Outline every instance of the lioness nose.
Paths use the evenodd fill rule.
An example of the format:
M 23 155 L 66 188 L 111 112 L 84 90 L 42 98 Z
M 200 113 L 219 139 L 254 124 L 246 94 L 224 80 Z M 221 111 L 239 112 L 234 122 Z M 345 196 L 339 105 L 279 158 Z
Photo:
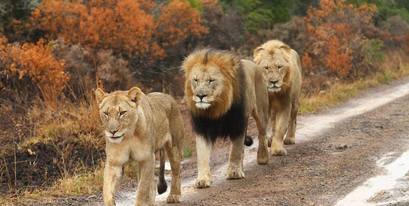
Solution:
M 119 131 L 117 130 L 110 130 L 111 134 L 113 135 L 117 132 Z
M 274 85 L 278 83 L 278 80 L 270 80 L 270 83 Z
M 201 94 L 197 94 L 199 95 L 196 95 L 202 102 L 203 98 L 207 96 L 208 95 Z

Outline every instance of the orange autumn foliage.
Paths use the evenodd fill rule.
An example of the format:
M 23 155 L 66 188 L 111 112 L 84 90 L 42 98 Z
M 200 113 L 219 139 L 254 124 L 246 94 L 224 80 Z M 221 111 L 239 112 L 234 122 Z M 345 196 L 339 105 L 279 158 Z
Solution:
M 306 28 L 310 40 L 306 44 L 306 51 L 303 56 L 303 63 L 307 70 L 325 69 L 338 76 L 343 77 L 350 75 L 353 70 L 358 68 L 360 64 L 359 58 L 354 59 L 354 57 L 359 57 L 360 47 L 366 37 L 366 33 L 372 29 L 368 28 L 373 25 L 373 20 L 376 10 L 375 6 L 364 4 L 358 7 L 349 4 L 342 0 L 321 0 L 318 7 L 310 7 L 305 18 Z
M 168 47 L 173 46 L 180 42 L 181 39 L 185 39 L 189 36 L 199 36 L 207 32 L 207 29 L 201 25 L 199 13 L 191 8 L 191 7 L 186 1 L 182 0 L 172 0 L 165 6 L 161 10 L 160 15 L 156 22 L 156 32 L 161 43 L 162 47 Z
M 64 62 L 55 58 L 52 52 L 52 48 L 42 40 L 41 40 L 36 43 L 25 43 L 21 45 L 17 44 L 8 44 L 6 38 L 0 36 L 0 61 L 1 63 L 11 75 L 16 75 L 20 79 L 27 76 L 33 81 L 38 88 L 45 102 L 50 106 L 55 109 L 57 105 L 57 98 L 62 92 L 66 83 L 69 79 L 68 75 L 64 72 Z
M 199 36 L 206 33 L 206 28 L 202 26 L 199 13 L 195 10 L 184 0 L 172 0 L 163 6 L 156 5 L 155 1 L 137 0 L 91 0 L 86 3 L 82 1 L 44 0 L 36 10 L 32 13 L 33 27 L 39 28 L 47 32 L 48 37 L 52 39 L 59 37 L 63 38 L 67 43 L 74 44 L 78 44 L 98 50 L 101 49 L 112 49 L 115 53 L 119 53 L 129 55 L 136 55 L 140 57 L 149 57 L 153 59 L 160 59 L 166 56 L 165 48 L 175 45 L 191 36 Z

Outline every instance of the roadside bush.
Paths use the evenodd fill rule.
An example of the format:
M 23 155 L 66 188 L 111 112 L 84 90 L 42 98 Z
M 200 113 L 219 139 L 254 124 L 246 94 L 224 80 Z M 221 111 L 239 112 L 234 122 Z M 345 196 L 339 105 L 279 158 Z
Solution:
M 66 83 L 70 79 L 64 70 L 64 62 L 55 58 L 53 54 L 52 49 L 48 44 L 41 40 L 36 43 L 10 44 L 7 43 L 4 37 L 1 39 L 0 54 L 0 60 L 5 70 L 3 72 L 10 74 L 12 76 L 17 76 L 20 80 L 26 77 L 35 84 L 42 98 L 50 107 L 55 109 L 57 105 L 57 98 L 62 92 Z M 19 91 L 23 93 L 29 93 L 30 89 L 26 91 Z
M 365 60 L 365 52 L 370 48 L 377 47 L 373 43 L 377 41 L 365 41 L 370 36 L 376 36 L 378 31 L 375 26 L 373 20 L 376 10 L 375 6 L 364 4 L 358 7 L 351 4 L 347 4 L 340 0 L 333 1 L 329 0 L 321 0 L 318 8 L 310 8 L 305 19 L 308 36 L 305 51 L 303 55 L 303 63 L 304 67 L 308 73 L 313 73 L 327 74 L 346 79 L 356 78 L 360 74 L 367 74 L 376 70 L 371 63 Z

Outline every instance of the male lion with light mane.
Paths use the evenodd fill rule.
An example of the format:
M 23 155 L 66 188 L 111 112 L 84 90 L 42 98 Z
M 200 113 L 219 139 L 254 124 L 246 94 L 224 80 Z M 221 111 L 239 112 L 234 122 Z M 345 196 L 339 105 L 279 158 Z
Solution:
M 268 151 L 267 140 L 265 136 L 268 117 L 268 104 L 267 91 L 262 74 L 262 69 L 252 62 L 247 60 L 241 60 L 230 52 L 210 49 L 203 49 L 190 54 L 183 63 L 182 68 L 185 73 L 185 94 L 188 106 L 191 112 L 193 128 L 197 135 L 196 140 L 198 168 L 198 176 L 194 185 L 198 188 L 202 188 L 209 187 L 212 181 L 209 164 L 212 145 L 218 137 L 230 137 L 231 142 L 231 146 L 227 171 L 228 179 L 237 179 L 244 178 L 243 163 L 245 132 L 249 116 L 252 115 L 256 121 L 259 134 L 259 145 L 257 157 L 258 164 L 267 164 L 269 158 Z
M 263 75 L 266 81 L 266 88 L 268 88 L 272 128 L 274 128 L 274 134 L 271 141 L 271 155 L 286 155 L 287 153 L 282 144 L 295 144 L 295 140 L 296 120 L 298 111 L 302 80 L 302 70 L 299 56 L 296 51 L 292 49 L 287 45 L 280 41 L 276 40 L 270 40 L 254 50 L 254 62 L 264 68 Z M 284 138 L 286 132 L 288 133 L 285 139 Z
M 158 191 L 160 194 L 166 191 L 166 182 L 164 179 L 164 151 L 165 149 L 170 162 L 172 173 L 171 191 L 167 199 L 167 203 L 174 203 L 178 202 L 181 195 L 181 187 L 180 164 L 182 157 L 182 147 L 184 135 L 184 130 L 182 118 L 176 102 L 171 96 L 161 93 L 152 93 L 145 95 L 138 87 L 134 87 L 127 91 L 117 91 L 110 93 L 106 93 L 101 89 L 97 89 L 95 93 L 103 126 L 106 139 L 106 158 L 104 174 L 103 195 L 105 205 L 115 205 L 114 194 L 122 174 L 123 165 L 130 159 L 137 161 L 139 166 L 139 176 L 138 191 L 136 205 L 144 206 L 149 205 L 154 205 L 155 199 L 154 173 L 155 165 L 155 152 L 159 150 L 161 159 Z

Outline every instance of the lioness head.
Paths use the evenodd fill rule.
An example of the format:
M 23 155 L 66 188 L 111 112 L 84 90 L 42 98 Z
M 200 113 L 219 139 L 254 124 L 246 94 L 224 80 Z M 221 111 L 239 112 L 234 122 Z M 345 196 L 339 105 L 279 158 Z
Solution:
M 231 105 L 236 94 L 235 89 L 237 88 L 236 77 L 237 70 L 240 65 L 240 60 L 230 53 L 223 51 L 204 49 L 195 52 L 188 56 L 183 63 L 182 67 L 185 72 L 185 92 L 187 99 L 188 105 L 194 114 L 206 114 L 207 116 L 216 118 L 227 112 Z
M 110 93 L 106 93 L 100 88 L 96 89 L 95 94 L 96 99 L 99 106 L 99 110 L 100 116 L 103 126 L 105 135 L 107 140 L 112 143 L 120 143 L 127 134 L 132 134 L 133 132 L 134 126 L 138 119 L 139 114 L 138 109 L 139 104 L 143 93 L 138 87 L 134 87 L 127 91 L 117 91 Z
M 288 75 L 290 66 L 289 57 L 289 53 L 291 50 L 291 48 L 285 44 L 281 42 L 273 40 L 259 47 L 254 50 L 254 59 L 255 63 L 262 67 L 264 71 L 262 76 L 266 79 L 267 87 L 268 91 L 273 93 L 278 92 L 282 90 L 286 83 L 286 79 Z

